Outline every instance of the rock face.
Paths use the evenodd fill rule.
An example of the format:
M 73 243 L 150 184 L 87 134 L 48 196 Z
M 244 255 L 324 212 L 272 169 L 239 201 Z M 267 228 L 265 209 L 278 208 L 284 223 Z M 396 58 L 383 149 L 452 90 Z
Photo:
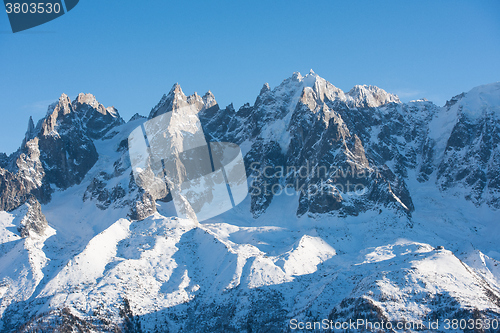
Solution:
M 467 93 L 456 96 L 444 107 L 443 116 L 453 116 L 453 120 L 446 130 L 450 131 L 444 147 L 444 152 L 440 151 L 442 158 L 437 168 L 437 182 L 440 189 L 446 192 L 463 195 L 477 206 L 484 204 L 500 209 L 500 170 L 499 166 L 500 158 L 500 113 L 498 105 L 500 98 L 500 84 L 496 83 L 476 88 Z M 442 119 L 437 119 L 435 124 L 437 128 Z M 444 141 L 442 141 L 439 149 L 443 147 Z
M 40 138 L 41 160 L 46 171 L 46 178 L 49 183 L 53 183 L 58 187 L 64 189 L 80 182 L 88 171 L 97 162 L 98 155 L 92 140 L 88 135 L 80 114 L 75 111 L 67 95 L 62 95 L 57 104 L 51 106 L 48 116 L 41 124 Z
M 148 217 L 152 215 L 156 212 L 156 204 L 155 199 L 150 193 L 139 190 L 139 192 L 136 201 L 132 205 L 130 213 L 128 216 L 133 220 L 143 220 Z
M 19 208 L 24 214 L 19 223 L 18 230 L 20 233 L 21 237 L 27 237 L 34 234 L 37 235 L 42 235 L 47 227 L 48 225 L 45 215 L 42 212 L 40 203 L 32 196 L 24 205 L 24 207 Z
M 65 189 L 80 182 L 98 159 L 98 155 L 93 140 L 101 139 L 111 129 L 123 123 L 115 108 L 106 108 L 97 102 L 94 96 L 89 94 L 80 94 L 72 103 L 67 95 L 63 94 L 57 103 L 50 105 L 46 116 L 35 127 L 32 118 L 29 119 L 28 128 L 20 150 L 9 157 L 5 155 L 1 156 L 0 181 L 0 209 L 11 210 L 21 205 L 32 195 L 44 204 L 50 200 L 52 189 L 51 184 L 60 189 Z
M 9 170 L 0 168 L 0 210 L 5 210 L 9 211 L 20 206 L 30 198 L 34 196 L 44 203 L 48 202 L 50 199 L 51 190 L 48 183 L 44 182 L 45 172 L 40 158 L 39 139 L 35 138 L 25 143 L 24 147 L 12 156 L 6 166 L 9 167 Z
M 188 96 L 184 94 L 179 84 L 175 84 L 168 94 L 164 95 L 156 106 L 150 112 L 148 119 L 152 119 L 167 112 L 178 110 L 184 107 L 191 106 L 199 112 L 201 111 L 210 110 L 209 112 L 213 112 L 212 110 L 218 110 L 218 106 L 212 93 L 209 91 L 201 98 L 196 92 L 192 95 Z

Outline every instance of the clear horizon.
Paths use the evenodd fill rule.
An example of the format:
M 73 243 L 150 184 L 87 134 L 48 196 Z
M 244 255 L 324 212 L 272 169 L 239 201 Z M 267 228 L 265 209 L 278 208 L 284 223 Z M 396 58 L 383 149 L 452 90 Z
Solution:
M 476 86 L 500 81 L 500 20 L 500 3 L 496 1 L 473 2 L 459 1 L 404 3 L 389 1 L 382 4 L 365 1 L 353 3 L 319 1 L 307 4 L 281 1 L 244 3 L 220 2 L 216 5 L 198 1 L 178 3 L 154 1 L 146 5 L 124 0 L 120 5 L 89 0 L 83 1 L 69 13 L 55 20 L 24 32 L 11 34 L 6 13 L 0 15 L 0 40 L 2 71 L 0 78 L 0 111 L 4 121 L 0 125 L 0 152 L 11 153 L 21 145 L 30 115 L 36 121 L 44 116 L 48 107 L 64 92 L 73 100 L 79 92 L 92 93 L 103 106 L 115 106 L 126 121 L 136 112 L 145 115 L 177 81 L 187 96 L 195 92 L 201 95 L 210 89 L 222 108 L 233 102 L 236 109 L 245 103 L 253 103 L 263 84 L 268 82 L 272 88 L 296 71 L 307 74 L 311 68 L 319 75 L 346 92 L 357 84 L 375 85 L 399 96 L 402 101 L 425 98 L 441 106 L 449 99 Z

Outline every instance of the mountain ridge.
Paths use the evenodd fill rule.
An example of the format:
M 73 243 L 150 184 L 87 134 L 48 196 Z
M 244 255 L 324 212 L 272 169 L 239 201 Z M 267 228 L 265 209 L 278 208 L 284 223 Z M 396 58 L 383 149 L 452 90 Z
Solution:
M 64 94 L 35 126 L 31 118 L 23 145 L 16 154 L 0 157 L 0 330 L 9 332 L 77 326 L 82 331 L 256 331 L 289 332 L 290 320 L 313 321 L 328 319 L 337 322 L 360 319 L 415 322 L 446 318 L 500 320 L 500 253 L 496 236 L 500 230 L 496 217 L 500 195 L 499 118 L 495 84 L 482 86 L 452 98 L 442 109 L 425 99 L 406 103 L 377 87 L 360 86 L 349 95 L 312 72 L 304 76 L 297 72 L 276 87 L 263 86 L 253 105 L 219 107 L 212 93 L 186 95 L 177 83 L 151 110 L 147 118 L 136 114 L 126 124 L 114 108 L 104 108 L 92 95 L 79 94 L 73 102 Z M 198 117 L 208 141 L 236 142 L 241 148 L 249 181 L 249 196 L 234 209 L 201 223 L 177 217 L 170 196 L 152 194 L 135 185 L 128 153 L 128 134 L 146 121 L 171 111 L 177 115 L 171 129 L 177 131 L 193 123 L 182 121 L 183 107 Z

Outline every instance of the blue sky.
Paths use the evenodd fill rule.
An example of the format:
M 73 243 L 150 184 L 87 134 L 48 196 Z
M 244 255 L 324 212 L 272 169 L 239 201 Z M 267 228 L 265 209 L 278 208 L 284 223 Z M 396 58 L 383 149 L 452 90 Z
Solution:
M 175 82 L 179 82 L 186 94 L 211 90 L 222 108 L 232 102 L 237 108 L 246 102 L 253 103 L 263 84 L 277 85 L 295 71 L 306 73 L 312 68 L 318 74 L 345 91 L 357 84 L 372 84 L 399 95 L 403 101 L 425 97 L 440 105 L 453 96 L 476 86 L 500 80 L 500 1 L 219 1 L 179 1 L 82 0 L 72 11 L 53 21 L 24 32 L 12 34 L 6 13 L 0 13 L 0 152 L 12 153 L 21 144 L 30 114 L 36 121 L 44 116 L 48 105 L 64 92 L 73 98 L 80 92 L 93 93 L 104 106 L 114 105 L 126 121 L 136 112 L 146 115 Z

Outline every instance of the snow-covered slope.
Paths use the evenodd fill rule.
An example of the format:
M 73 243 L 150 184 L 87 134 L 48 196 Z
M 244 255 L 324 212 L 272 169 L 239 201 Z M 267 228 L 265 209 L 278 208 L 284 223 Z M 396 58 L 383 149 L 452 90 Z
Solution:
M 346 94 L 312 71 L 307 76 L 296 73 L 273 90 L 266 83 L 253 105 L 220 109 L 212 94 L 186 96 L 176 84 L 149 114 L 149 119 L 174 110 L 178 140 L 192 123 L 183 118 L 197 114 L 208 140 L 236 142 L 244 152 L 251 195 L 233 209 L 201 223 L 177 217 L 171 197 L 156 197 L 135 185 L 127 149 L 129 134 L 147 119 L 137 115 L 125 124 L 114 108 L 105 108 L 91 95 L 80 94 L 73 102 L 64 94 L 35 127 L 31 119 L 21 151 L 0 160 L 0 197 L 3 209 L 0 213 L 0 332 L 52 331 L 203 332 L 288 332 L 292 318 L 300 322 L 365 320 L 422 323 L 438 319 L 500 320 L 500 258 L 498 213 L 500 168 L 498 111 L 500 106 L 499 83 L 482 86 L 452 99 L 441 109 L 425 99 L 402 104 L 397 97 L 373 86 L 356 86 Z M 275 186 L 283 191 L 264 193 L 265 187 Z M 179 113 L 182 107 L 189 107 L 190 115 Z M 88 162 L 79 164 L 80 152 Z

